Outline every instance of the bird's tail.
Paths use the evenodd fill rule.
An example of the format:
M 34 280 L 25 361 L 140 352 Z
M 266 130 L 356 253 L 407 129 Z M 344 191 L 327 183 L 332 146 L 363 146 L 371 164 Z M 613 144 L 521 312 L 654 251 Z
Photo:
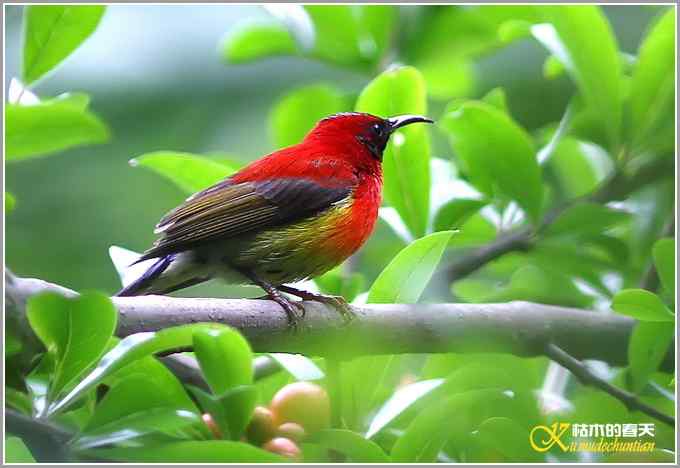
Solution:
M 150 288 L 152 284 L 170 265 L 174 259 L 175 255 L 167 255 L 160 258 L 138 278 L 124 287 L 115 295 L 120 297 L 127 296 L 133 296 L 147 294 L 151 293 Z

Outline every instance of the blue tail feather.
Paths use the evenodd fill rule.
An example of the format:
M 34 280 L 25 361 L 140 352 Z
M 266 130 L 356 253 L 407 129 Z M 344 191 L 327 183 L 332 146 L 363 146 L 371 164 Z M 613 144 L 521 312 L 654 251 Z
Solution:
M 120 297 L 127 296 L 132 296 L 144 294 L 143 290 L 152 284 L 170 265 L 175 258 L 175 254 L 160 257 L 144 274 L 134 281 L 120 290 L 116 295 Z

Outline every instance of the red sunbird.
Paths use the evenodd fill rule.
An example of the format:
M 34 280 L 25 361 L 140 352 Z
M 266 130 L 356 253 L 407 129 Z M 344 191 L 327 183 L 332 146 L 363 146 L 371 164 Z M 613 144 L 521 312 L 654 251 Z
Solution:
M 361 247 L 373 231 L 382 197 L 382 156 L 391 134 L 399 128 L 415 123 L 433 121 L 423 116 L 403 115 L 384 119 L 367 113 L 342 113 L 323 118 L 300 143 L 274 152 L 256 161 L 224 180 L 193 195 L 161 219 L 154 231 L 162 236 L 137 260 L 158 259 L 143 275 L 120 291 L 119 296 L 164 294 L 218 277 L 235 284 L 252 283 L 260 287 L 286 311 L 290 324 L 297 325 L 300 313 L 305 313 L 299 303 L 289 300 L 283 293 L 331 304 L 348 320 L 352 315 L 345 301 L 337 297 L 314 294 L 293 288 L 284 284 L 319 276 L 340 264 Z

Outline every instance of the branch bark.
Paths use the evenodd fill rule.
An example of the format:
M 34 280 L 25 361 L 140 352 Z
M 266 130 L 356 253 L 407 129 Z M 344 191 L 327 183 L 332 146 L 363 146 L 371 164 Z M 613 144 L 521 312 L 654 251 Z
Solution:
M 233 299 L 176 298 L 164 296 L 112 297 L 119 314 L 117 335 L 123 337 L 134 333 L 159 330 L 171 326 L 201 322 L 221 322 L 237 328 L 246 336 L 256 352 L 286 352 L 346 359 L 362 355 L 416 353 L 461 353 L 502 352 L 522 356 L 542 356 L 547 343 L 553 343 L 578 359 L 597 359 L 619 367 L 627 364 L 627 344 L 636 320 L 621 315 L 518 301 L 498 304 L 377 304 L 352 307 L 358 318 L 346 327 L 336 310 L 317 302 L 305 302 L 305 332 L 296 332 L 288 327 L 286 315 L 276 303 L 267 300 Z M 22 314 L 27 297 L 45 291 L 54 291 L 71 295 L 75 292 L 39 280 L 13 277 L 6 282 L 6 299 L 18 306 L 8 308 L 8 318 Z M 673 370 L 674 354 L 671 346 L 662 365 L 663 370 Z
M 671 426 L 675 426 L 675 419 L 659 411 L 655 408 L 641 401 L 636 395 L 619 388 L 600 378 L 590 371 L 586 365 L 571 356 L 559 347 L 553 344 L 547 344 L 545 351 L 546 356 L 570 371 L 582 384 L 594 387 L 604 391 L 624 403 L 628 410 L 642 412 L 654 418 Z
M 6 430 L 10 433 L 19 437 L 22 439 L 38 462 L 65 462 L 69 461 L 68 451 L 66 447 L 66 442 L 74 435 L 66 429 L 54 423 L 44 420 L 38 420 L 9 408 L 5 408 L 4 417 Z
M 323 356 L 333 359 L 345 359 L 363 355 L 413 353 L 473 353 L 504 352 L 524 357 L 545 355 L 568 369 L 584 383 L 601 389 L 622 401 L 629 409 L 641 411 L 668 424 L 674 424 L 674 419 L 639 401 L 636 396 L 615 387 L 591 373 L 580 360 L 594 359 L 621 366 L 626 364 L 628 342 L 636 320 L 621 315 L 518 301 L 500 304 L 380 304 L 351 307 L 358 318 L 348 326 L 333 308 L 317 302 L 305 302 L 304 333 L 290 329 L 285 313 L 273 301 L 250 300 L 176 298 L 163 296 L 112 297 L 119 314 L 117 335 L 121 337 L 140 332 L 156 331 L 172 326 L 202 322 L 221 322 L 237 328 L 246 336 L 256 352 L 289 352 Z M 8 318 L 25 323 L 25 303 L 33 295 L 47 291 L 73 296 L 76 292 L 39 280 L 18 278 L 8 273 L 5 290 Z M 177 355 L 162 358 L 171 361 L 170 367 L 177 372 L 185 374 L 186 380 L 197 379 L 196 364 Z M 674 354 L 671 346 L 661 367 L 669 371 L 674 369 Z M 30 424 L 12 413 L 15 427 Z M 43 445 L 49 434 L 42 434 L 39 438 Z M 267 373 L 273 368 L 265 363 Z

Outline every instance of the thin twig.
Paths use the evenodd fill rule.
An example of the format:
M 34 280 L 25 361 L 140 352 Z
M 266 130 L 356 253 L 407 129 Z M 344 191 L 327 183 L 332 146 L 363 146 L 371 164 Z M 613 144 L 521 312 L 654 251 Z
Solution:
M 589 196 L 581 197 L 548 212 L 541 224 L 536 230 L 525 227 L 503 234 L 491 242 L 474 250 L 459 258 L 446 269 L 448 279 L 453 282 L 462 279 L 490 262 L 499 258 L 507 253 L 519 251 L 528 251 L 535 245 L 536 241 L 535 237 L 549 227 L 566 208 L 585 201 L 603 203 L 623 199 L 640 188 L 654 181 L 674 175 L 673 161 L 666 158 L 661 158 L 642 167 L 633 176 L 626 176 L 617 172 L 612 176 L 595 192 Z
M 662 422 L 674 427 L 675 423 L 675 419 L 671 416 L 666 415 L 655 408 L 643 402 L 635 395 L 619 388 L 600 378 L 590 371 L 587 366 L 553 343 L 548 343 L 545 348 L 545 355 L 562 366 L 570 371 L 582 384 L 600 389 L 622 402 L 630 411 L 639 411 L 648 415 Z

